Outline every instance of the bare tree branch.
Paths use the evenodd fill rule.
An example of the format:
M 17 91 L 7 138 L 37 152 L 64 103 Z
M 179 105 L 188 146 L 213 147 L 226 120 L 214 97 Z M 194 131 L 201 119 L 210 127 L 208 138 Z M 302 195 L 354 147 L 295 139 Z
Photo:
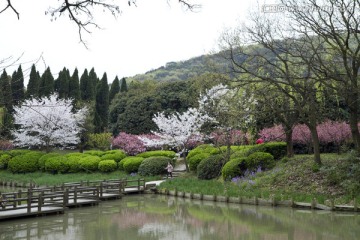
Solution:
M 9 8 L 11 8 L 15 14 L 16 14 L 18 19 L 20 18 L 18 17 L 20 17 L 18 12 L 17 11 L 13 6 L 11 2 L 11 0 L 6 0 L 7 2 L 7 4 L 4 9 L 0 11 L 0 14 L 7 10 Z

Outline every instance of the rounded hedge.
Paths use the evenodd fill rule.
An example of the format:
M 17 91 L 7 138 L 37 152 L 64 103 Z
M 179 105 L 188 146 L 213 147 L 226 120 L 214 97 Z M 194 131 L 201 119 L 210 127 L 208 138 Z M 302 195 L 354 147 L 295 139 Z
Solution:
M 76 155 L 72 155 L 70 156 L 66 155 L 67 159 L 67 163 L 69 167 L 68 172 L 71 173 L 76 173 L 81 171 L 81 166 L 80 168 L 79 160 L 83 158 L 81 155 L 77 156 Z
M 56 156 L 46 159 L 45 164 L 45 171 L 55 174 L 56 173 L 67 173 L 69 169 L 69 166 L 67 162 L 67 158 L 64 156 Z
M 205 153 L 207 153 L 211 155 L 218 154 L 220 153 L 220 149 L 216 148 L 212 145 L 208 144 L 202 144 L 204 145 L 200 145 L 188 152 L 187 158 L 190 158 L 198 154 Z
M 105 154 L 105 151 L 95 150 L 88 150 L 90 151 L 86 151 L 83 153 L 89 155 L 94 156 L 99 156 L 99 157 Z
M 187 157 L 187 161 L 189 165 L 189 169 L 192 171 L 196 171 L 197 169 L 197 167 L 202 160 L 207 158 L 212 155 L 208 154 L 210 153 L 201 153 L 194 155 L 190 157 Z
M 98 165 L 98 169 L 102 172 L 111 172 L 116 170 L 117 166 L 117 164 L 115 160 L 104 160 L 100 161 Z
M 162 156 L 172 158 L 174 158 L 176 154 L 174 151 L 164 150 L 155 150 L 153 151 L 148 151 L 137 154 L 136 157 L 141 157 L 145 158 L 158 156 Z
M 126 160 L 123 163 L 123 168 L 127 173 L 131 173 L 138 172 L 139 167 L 143 161 L 145 159 L 141 157 L 128 157 L 124 159 L 121 162 L 124 160 Z
M 114 160 L 118 163 L 119 162 L 127 156 L 126 153 L 120 150 L 113 150 L 105 152 L 105 154 L 101 156 L 101 159 L 104 160 Z
M 258 169 L 256 168 L 261 167 L 262 170 L 269 169 L 273 168 L 275 166 L 275 162 L 274 158 L 270 153 L 262 152 L 257 152 L 250 154 L 247 158 L 247 163 L 248 169 L 253 170 Z
M 101 160 L 101 158 L 97 156 L 89 156 L 91 155 L 84 157 L 80 159 L 79 159 L 78 163 L 81 170 L 88 172 L 92 172 L 97 170 L 98 169 L 98 165 Z
M 7 169 L 8 164 L 9 160 L 13 157 L 11 155 L 7 154 L 2 154 L 0 157 L 0 169 Z
M 24 155 L 24 154 L 32 152 L 31 150 L 25 149 L 14 149 L 16 150 L 11 150 L 7 152 L 7 153 L 13 157 L 20 155 Z
M 254 145 L 252 148 L 248 150 L 247 155 L 247 156 L 255 152 L 264 152 L 269 153 L 273 156 L 275 160 L 279 160 L 286 155 L 287 150 L 286 149 L 286 143 L 284 142 L 269 142 L 267 143 Z
M 245 171 L 246 171 L 247 167 L 247 158 L 245 157 L 239 157 L 241 158 L 236 158 L 231 160 L 224 165 L 221 171 L 223 180 L 228 181 L 229 181 L 233 178 L 238 176 L 242 176 Z
M 48 153 L 39 158 L 38 164 L 39 168 L 41 171 L 45 171 L 45 162 L 49 159 L 55 157 L 61 156 L 61 154 L 57 153 Z
M 23 173 L 34 172 L 38 170 L 38 161 L 40 157 L 44 155 L 44 153 L 40 152 L 32 151 L 27 153 L 18 155 L 10 159 L 8 163 L 8 168 L 11 172 L 16 173 Z
M 154 176 L 162 174 L 164 174 L 167 172 L 166 167 L 169 161 L 174 167 L 174 162 L 176 161 L 171 158 L 163 156 L 159 156 L 157 157 L 151 157 L 144 159 L 138 169 L 138 171 L 139 175 L 144 176 Z
M 199 179 L 205 179 L 205 180 L 217 178 L 221 174 L 221 170 L 224 164 L 224 157 L 221 153 L 217 155 L 213 155 L 205 159 L 200 162 L 197 168 L 197 175 Z

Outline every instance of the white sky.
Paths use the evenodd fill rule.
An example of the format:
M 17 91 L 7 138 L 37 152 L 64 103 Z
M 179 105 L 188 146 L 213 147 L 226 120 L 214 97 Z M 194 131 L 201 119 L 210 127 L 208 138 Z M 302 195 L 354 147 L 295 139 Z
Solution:
M 112 82 L 116 75 L 120 78 L 140 74 L 164 65 L 168 62 L 186 60 L 200 55 L 209 53 L 217 47 L 217 40 L 224 28 L 234 26 L 245 19 L 249 13 L 250 7 L 258 9 L 256 1 L 246 0 L 193 0 L 194 2 L 202 4 L 202 8 L 195 13 L 186 10 L 174 0 L 137 0 L 137 7 L 126 5 L 127 1 L 123 0 L 122 14 L 116 19 L 105 13 L 98 14 L 95 19 L 104 29 L 93 29 L 91 35 L 84 33 L 84 37 L 88 44 L 88 50 L 79 42 L 77 27 L 65 17 L 52 21 L 45 13 L 49 6 L 54 6 L 58 5 L 58 0 L 12 0 L 14 5 L 20 13 L 20 21 L 10 9 L 0 15 L 0 60 L 10 56 L 15 58 L 24 53 L 21 60 L 25 78 L 27 78 L 32 63 L 42 54 L 44 60 L 36 64 L 37 69 L 42 74 L 46 66 L 49 66 L 55 78 L 60 70 L 64 67 L 69 68 L 71 75 L 76 66 L 80 76 L 86 67 L 89 71 L 93 66 L 100 79 L 105 71 L 108 77 L 108 81 Z M 14 68 L 7 68 L 8 74 L 12 74 Z M 4 4 L 5 0 L 0 0 L 0 8 Z

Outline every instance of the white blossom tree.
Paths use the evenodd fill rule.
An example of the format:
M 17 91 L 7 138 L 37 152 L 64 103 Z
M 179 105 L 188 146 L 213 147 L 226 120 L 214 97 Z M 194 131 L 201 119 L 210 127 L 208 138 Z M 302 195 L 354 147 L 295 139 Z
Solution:
M 209 116 L 200 112 L 197 108 L 189 108 L 187 111 L 181 114 L 179 113 L 174 113 L 167 116 L 162 112 L 154 116 L 152 120 L 155 122 L 159 130 L 152 133 L 156 135 L 160 138 L 158 139 L 151 139 L 144 137 L 140 137 L 146 146 L 157 146 L 167 144 L 181 149 L 183 153 L 187 153 L 188 145 L 189 141 L 196 140 L 196 139 L 200 140 L 202 138 L 200 133 L 200 129 L 203 124 L 207 121 L 212 120 Z M 188 172 L 188 166 L 185 154 L 185 164 Z
M 79 134 L 82 129 L 81 125 L 83 125 L 88 112 L 87 108 L 83 108 L 74 113 L 72 111 L 72 99 L 58 99 L 57 94 L 52 94 L 51 96 L 39 99 L 31 99 L 27 100 L 20 106 L 14 108 L 14 122 L 17 127 L 12 133 L 14 137 L 14 145 L 21 147 L 34 147 L 45 148 L 47 152 L 53 147 L 66 147 L 73 146 L 80 142 Z

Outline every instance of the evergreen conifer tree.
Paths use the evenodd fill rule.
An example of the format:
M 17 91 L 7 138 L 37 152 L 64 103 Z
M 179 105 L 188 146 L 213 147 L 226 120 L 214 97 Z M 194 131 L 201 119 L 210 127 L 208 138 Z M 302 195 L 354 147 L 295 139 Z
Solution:
M 36 69 L 35 65 L 33 64 L 31 68 L 31 70 L 29 80 L 27 87 L 26 94 L 26 98 L 38 97 L 39 96 L 39 92 L 40 78 L 39 74 Z
M 68 90 L 69 88 L 69 92 L 68 97 L 71 98 L 76 102 L 79 100 L 80 100 L 80 91 L 79 80 L 79 76 L 77 68 L 75 68 L 75 69 L 72 76 L 70 78 L 69 85 Z
M 127 78 L 123 78 L 121 79 L 120 88 L 120 92 L 127 92 L 128 90 L 126 79 Z
M 120 92 L 120 82 L 117 76 L 116 76 L 113 82 L 112 82 L 109 94 L 109 103 L 111 103 L 111 102 L 114 98 L 116 94 Z
M 20 67 L 19 65 L 18 70 L 13 73 L 11 80 L 11 85 L 13 104 L 16 105 L 17 105 L 24 100 L 25 96 L 24 87 L 24 78 L 22 69 L 20 64 Z
M 67 69 L 64 67 L 59 73 L 58 77 L 54 82 L 54 89 L 58 94 L 59 98 L 63 98 L 64 99 L 68 97 L 69 91 L 69 78 L 67 73 Z
M 86 101 L 89 99 L 87 91 L 86 91 L 89 79 L 89 76 L 88 71 L 86 68 L 80 78 L 80 94 L 81 100 Z
M 94 118 L 95 130 L 97 133 L 106 131 L 107 129 L 109 116 L 109 90 L 107 78 L 107 74 L 105 72 L 100 82 L 98 83 L 97 88 L 95 103 L 95 116 Z M 96 115 L 98 115 L 100 121 L 98 120 Z
M 94 68 L 92 68 L 89 73 L 89 84 L 87 90 L 87 91 L 92 94 L 89 95 L 91 96 L 90 100 L 95 100 L 96 91 L 97 85 L 99 82 L 99 80 L 95 71 Z
M 54 91 L 54 78 L 49 67 L 45 70 L 45 71 L 41 77 L 41 80 L 39 90 L 39 97 L 50 96 Z
M 8 113 L 11 113 L 13 109 L 13 103 L 11 87 L 10 81 L 11 83 L 11 77 L 7 75 L 7 73 L 4 69 L 3 72 L 0 78 L 0 86 L 3 98 L 3 100 L 2 104 L 6 109 Z

